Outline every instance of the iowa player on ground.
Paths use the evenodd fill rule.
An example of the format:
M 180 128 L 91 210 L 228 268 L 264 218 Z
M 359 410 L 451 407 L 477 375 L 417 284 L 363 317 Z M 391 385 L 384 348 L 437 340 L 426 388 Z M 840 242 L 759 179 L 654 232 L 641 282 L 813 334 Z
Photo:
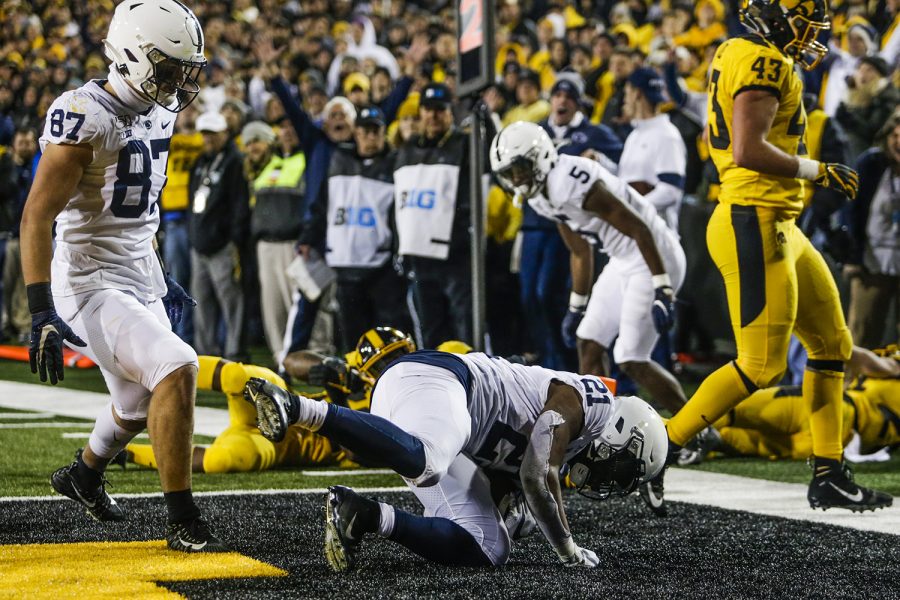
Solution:
M 839 507 L 866 510 L 891 505 L 891 496 L 856 485 L 842 464 L 842 395 L 844 363 L 851 355 L 852 341 L 844 319 L 837 288 L 825 262 L 794 222 L 803 207 L 804 190 L 810 184 L 837 189 L 852 199 L 858 191 L 858 175 L 847 166 L 805 159 L 806 115 L 802 103 L 802 83 L 794 65 L 812 70 L 828 51 L 816 39 L 820 31 L 830 28 L 826 0 L 750 0 L 740 16 L 749 33 L 721 44 L 711 65 L 708 114 L 710 151 L 721 180 L 720 202 L 708 225 L 707 240 L 710 253 L 725 281 L 729 309 L 739 358 L 709 375 L 694 396 L 667 425 L 672 444 L 681 446 L 758 389 L 776 384 L 785 368 L 790 334 L 795 333 L 808 351 L 809 360 L 803 383 L 803 397 L 808 407 L 815 471 L 807 496 L 813 508 Z M 661 486 L 644 492 L 661 492 Z

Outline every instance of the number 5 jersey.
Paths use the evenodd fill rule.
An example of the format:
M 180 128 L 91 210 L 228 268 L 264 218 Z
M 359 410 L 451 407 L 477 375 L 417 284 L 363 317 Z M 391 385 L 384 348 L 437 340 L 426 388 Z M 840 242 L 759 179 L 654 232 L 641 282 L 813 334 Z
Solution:
M 64 93 L 49 108 L 40 143 L 43 152 L 49 144 L 89 145 L 93 151 L 93 157 L 65 208 L 56 219 L 56 242 L 51 277 L 54 295 L 66 296 L 97 289 L 125 289 L 145 303 L 162 297 L 166 290 L 162 270 L 152 245 L 160 220 L 158 200 L 166 181 L 166 161 L 176 115 L 154 105 L 146 114 L 140 114 L 126 106 L 104 89 L 102 80 L 93 80 L 78 89 Z

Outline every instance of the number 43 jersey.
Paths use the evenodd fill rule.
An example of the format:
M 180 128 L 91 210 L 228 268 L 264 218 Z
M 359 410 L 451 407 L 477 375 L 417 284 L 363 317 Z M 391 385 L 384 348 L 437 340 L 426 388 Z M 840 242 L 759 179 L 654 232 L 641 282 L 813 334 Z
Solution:
M 94 80 L 75 90 L 64 93 L 49 108 L 40 144 L 43 152 L 51 144 L 87 144 L 93 148 L 93 157 L 65 208 L 56 219 L 56 245 L 52 267 L 52 286 L 54 295 L 65 296 L 97 289 L 124 289 L 146 303 L 162 296 L 166 290 L 162 270 L 152 246 L 160 221 L 158 201 L 166 180 L 166 162 L 176 115 L 155 106 L 146 114 L 139 114 L 124 105 L 102 87 L 103 81 Z
M 757 35 L 748 34 L 727 41 L 719 47 L 710 66 L 709 99 L 707 114 L 710 154 L 719 173 L 721 184 L 719 201 L 724 204 L 753 205 L 783 209 L 785 218 L 796 217 L 803 208 L 804 186 L 809 184 L 795 178 L 766 175 L 736 165 L 733 154 L 733 115 L 735 99 L 746 91 L 760 91 L 770 94 L 778 100 L 778 107 L 766 140 L 787 154 L 806 156 L 806 115 L 802 102 L 802 82 L 795 70 L 793 60 L 786 57 L 776 48 Z
M 463 451 L 482 467 L 493 470 L 517 473 L 534 424 L 546 405 L 550 383 L 557 381 L 571 386 L 579 394 L 584 412 L 584 425 L 577 438 L 571 441 L 567 449 L 565 459 L 569 460 L 586 445 L 601 434 L 618 400 L 598 377 L 555 371 L 536 366 L 525 366 L 511 363 L 501 358 L 478 353 L 457 356 L 466 363 L 471 374 L 469 409 L 471 420 L 471 435 Z

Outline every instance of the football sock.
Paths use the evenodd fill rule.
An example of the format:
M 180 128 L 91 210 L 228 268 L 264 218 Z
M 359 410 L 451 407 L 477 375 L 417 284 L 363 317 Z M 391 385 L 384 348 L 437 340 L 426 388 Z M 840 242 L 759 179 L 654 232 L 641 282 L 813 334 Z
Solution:
M 385 537 L 389 537 L 393 532 L 395 525 L 395 511 L 393 506 L 379 501 L 380 515 L 377 531 L 378 535 Z
M 843 423 L 842 393 L 843 389 L 843 362 L 810 359 L 807 364 L 807 369 L 804 374 L 803 385 L 803 398 L 810 411 L 809 420 L 814 455 L 818 457 L 840 461 L 843 453 L 842 427 Z
M 131 462 L 138 465 L 154 469 L 158 468 L 154 453 L 151 445 L 147 444 L 128 444 L 125 449 L 130 453 Z
M 461 526 L 447 518 L 418 516 L 394 508 L 394 529 L 388 538 L 402 545 L 418 555 L 440 564 L 462 566 L 490 566 L 492 563 L 473 536 Z
M 102 472 L 93 469 L 86 464 L 83 459 L 82 452 L 77 455 L 75 467 L 72 471 L 72 475 L 80 487 L 90 489 L 100 486 L 103 478 Z
M 840 460 L 837 460 L 815 456 L 814 463 L 814 477 L 823 477 L 828 476 L 836 472 L 840 472 L 841 466 Z
M 368 413 L 352 410 L 332 404 L 304 399 L 311 404 L 321 405 L 327 412 L 319 432 L 335 441 L 345 448 L 369 461 L 388 466 L 403 477 L 414 479 L 425 471 L 426 463 L 425 448 L 418 438 L 404 431 L 386 419 Z
M 114 409 L 111 402 L 101 412 L 96 421 L 88 442 L 91 451 L 98 457 L 108 460 L 114 457 L 141 431 L 138 430 L 129 430 L 120 426 L 116 421 L 113 413 Z
M 682 447 L 705 427 L 714 423 L 740 402 L 749 396 L 756 388 L 740 371 L 735 363 L 732 362 L 721 367 L 706 378 L 691 399 L 667 422 L 667 429 L 670 441 Z
M 328 413 L 328 410 L 332 405 L 326 402 L 315 400 L 291 393 L 288 409 L 288 422 L 292 424 L 297 423 L 309 430 L 315 432 L 319 431 L 322 427 Z
M 164 496 L 168 511 L 168 524 L 177 523 L 189 521 L 200 517 L 200 512 L 193 500 L 191 489 L 172 492 L 165 492 Z

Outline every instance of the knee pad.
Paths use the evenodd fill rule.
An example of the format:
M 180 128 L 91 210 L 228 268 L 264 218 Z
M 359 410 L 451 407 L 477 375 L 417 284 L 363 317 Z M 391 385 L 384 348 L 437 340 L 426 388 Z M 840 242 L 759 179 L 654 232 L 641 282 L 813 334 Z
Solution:
M 151 370 L 148 380 L 145 385 L 148 389 L 153 390 L 164 379 L 179 368 L 190 365 L 199 369 L 199 362 L 197 354 L 191 346 L 184 342 L 173 333 L 160 342 L 164 346 L 164 350 L 159 352 L 151 352 L 151 360 L 156 357 L 156 363 Z
M 245 472 L 258 471 L 265 467 L 271 466 L 271 464 L 264 464 L 264 457 L 253 438 L 253 434 L 248 431 L 225 430 L 216 440 L 205 452 L 203 462 L 205 472 L 212 473 Z M 270 447 L 274 458 L 274 450 L 269 442 Z
M 786 363 L 782 361 L 779 365 L 775 360 L 767 360 L 765 364 L 752 364 L 740 357 L 732 362 L 750 394 L 759 389 L 763 389 L 773 386 L 783 378 L 786 368 Z
M 235 362 L 226 362 L 221 368 L 219 382 L 220 390 L 227 395 L 241 395 L 249 377 L 243 364 Z
M 835 332 L 830 338 L 819 340 L 821 344 L 819 347 L 808 349 L 808 362 L 819 361 L 835 361 L 846 362 L 850 360 L 852 353 L 853 343 L 851 334 L 849 328 L 845 327 Z

